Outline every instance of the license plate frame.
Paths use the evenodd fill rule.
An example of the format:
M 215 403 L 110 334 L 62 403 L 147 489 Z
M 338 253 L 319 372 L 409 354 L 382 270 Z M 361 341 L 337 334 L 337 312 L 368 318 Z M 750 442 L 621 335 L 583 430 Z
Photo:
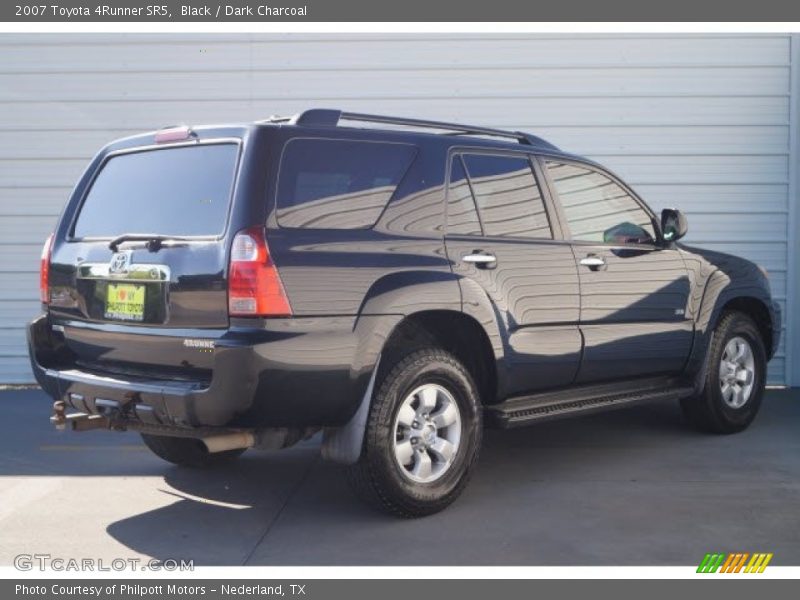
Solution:
M 109 282 L 106 289 L 104 311 L 104 317 L 109 320 L 129 322 L 143 322 L 146 303 L 146 287 L 143 283 L 115 282 Z

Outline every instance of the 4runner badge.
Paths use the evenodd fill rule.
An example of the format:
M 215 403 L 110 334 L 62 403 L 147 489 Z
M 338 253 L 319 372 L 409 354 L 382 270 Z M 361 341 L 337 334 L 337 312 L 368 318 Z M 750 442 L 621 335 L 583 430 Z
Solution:
M 123 274 L 127 273 L 129 268 L 131 255 L 130 251 L 126 252 L 122 252 L 114 253 L 109 264 L 109 274 Z
M 204 351 L 210 351 L 214 349 L 214 340 L 192 339 L 183 339 L 183 346 L 189 348 L 195 348 L 200 349 Z

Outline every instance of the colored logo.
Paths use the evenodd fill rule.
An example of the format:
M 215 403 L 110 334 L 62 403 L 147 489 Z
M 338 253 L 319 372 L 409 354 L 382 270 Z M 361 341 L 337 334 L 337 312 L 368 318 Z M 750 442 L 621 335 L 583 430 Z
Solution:
M 707 553 L 704 557 L 697 569 L 696 573 L 763 573 L 773 556 L 773 553 L 731 553 L 727 554 L 721 553 Z

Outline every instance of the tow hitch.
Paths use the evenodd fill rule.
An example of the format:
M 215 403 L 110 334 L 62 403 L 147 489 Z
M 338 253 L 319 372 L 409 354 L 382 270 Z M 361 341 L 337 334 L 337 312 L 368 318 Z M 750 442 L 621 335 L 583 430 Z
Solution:
M 95 429 L 108 429 L 112 428 L 111 421 L 103 415 L 92 415 L 84 413 L 78 413 L 66 414 L 66 403 L 63 401 L 56 401 L 53 405 L 53 414 L 49 419 L 56 429 L 62 431 L 66 429 L 73 431 L 85 431 Z
M 65 413 L 66 409 L 66 403 L 61 400 L 53 402 L 53 414 L 50 418 L 50 420 L 57 430 L 65 430 L 66 417 Z
M 191 429 L 162 424 L 144 423 L 135 419 L 128 418 L 125 412 L 119 410 L 119 405 L 112 401 L 95 401 L 101 414 L 91 414 L 83 412 L 66 414 L 67 404 L 61 400 L 53 403 L 53 413 L 49 420 L 58 430 L 83 431 L 102 429 L 117 431 L 134 431 L 155 435 L 199 439 L 211 454 L 239 449 L 256 448 L 265 450 L 289 447 L 302 440 L 308 439 L 319 430 L 315 428 L 301 429 L 277 428 L 253 429 L 218 428 L 202 427 Z
M 53 413 L 50 420 L 57 430 L 66 430 L 78 432 L 99 429 L 122 431 L 130 430 L 157 435 L 197 438 L 204 443 L 209 452 L 214 453 L 253 447 L 260 441 L 263 445 L 271 443 L 275 445 L 273 432 L 264 432 L 261 440 L 257 440 L 254 430 L 219 430 L 203 429 L 188 430 L 166 425 L 151 425 L 123 418 L 116 405 L 112 406 L 110 401 L 101 406 L 102 414 L 90 414 L 82 412 L 66 414 L 67 405 L 62 399 L 53 403 Z

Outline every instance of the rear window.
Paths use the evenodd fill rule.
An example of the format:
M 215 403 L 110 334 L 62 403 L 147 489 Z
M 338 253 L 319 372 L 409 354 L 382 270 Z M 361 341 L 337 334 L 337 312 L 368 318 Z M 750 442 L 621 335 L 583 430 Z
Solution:
M 413 159 L 415 147 L 405 144 L 316 139 L 296 139 L 289 142 L 284 150 L 278 184 L 277 207 L 278 224 L 283 227 L 296 228 L 359 229 L 373 227 Z
M 85 198 L 74 227 L 73 235 L 78 238 L 91 237 L 114 237 L 128 233 L 135 233 L 183 236 L 216 236 L 224 231 L 238 156 L 238 145 L 227 143 L 156 149 L 114 156 L 104 163 Z

